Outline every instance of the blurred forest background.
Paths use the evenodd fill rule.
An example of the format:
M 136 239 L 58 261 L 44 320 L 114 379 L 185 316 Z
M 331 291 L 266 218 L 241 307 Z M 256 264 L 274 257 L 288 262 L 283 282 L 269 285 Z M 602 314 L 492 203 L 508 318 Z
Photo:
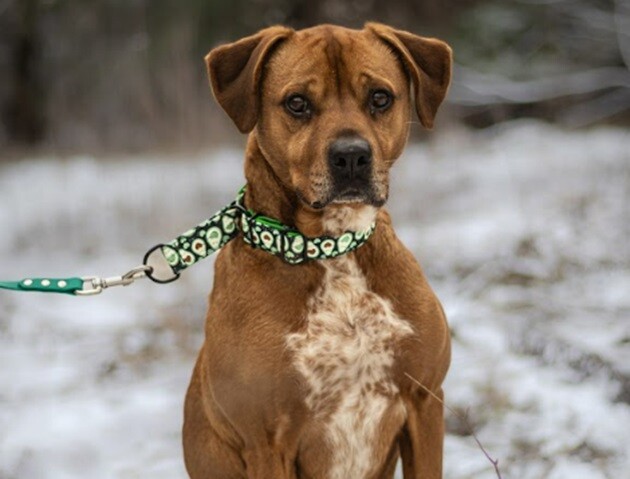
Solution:
M 424 35 L 441 37 L 453 46 L 456 56 L 454 83 L 441 118 L 479 128 L 517 117 L 536 117 L 578 128 L 604 122 L 625 125 L 630 124 L 630 0 L 324 0 L 318 2 L 311 0 L 0 0 L 0 146 L 3 156 L 32 150 L 61 153 L 133 152 L 143 150 L 194 150 L 237 135 L 211 98 L 202 57 L 216 44 L 237 39 L 268 25 L 280 23 L 299 28 L 326 22 L 360 28 L 365 21 L 375 20 Z
M 620 479 L 630 477 L 630 61 L 630 0 L 0 0 L 0 279 L 119 273 L 138 263 L 147 247 L 184 231 L 227 203 L 242 184 L 242 137 L 212 98 L 203 58 L 210 49 L 279 22 L 298 28 L 328 22 L 359 28 L 369 19 L 448 41 L 456 52 L 453 85 L 430 136 L 414 124 L 414 139 L 392 173 L 392 200 L 388 206 L 401 239 L 419 260 L 446 310 L 453 337 L 453 362 L 444 388 L 451 408 L 466 415 L 493 457 L 499 458 L 505 479 Z M 0 479 L 135 478 L 171 479 L 185 477 L 180 435 L 182 400 L 201 341 L 213 259 L 164 288 L 144 281 L 131 289 L 118 288 L 87 301 L 65 296 L 0 294 Z M 469 430 L 449 414 L 445 447 L 445 479 L 497 479 L 493 468 L 476 446 Z

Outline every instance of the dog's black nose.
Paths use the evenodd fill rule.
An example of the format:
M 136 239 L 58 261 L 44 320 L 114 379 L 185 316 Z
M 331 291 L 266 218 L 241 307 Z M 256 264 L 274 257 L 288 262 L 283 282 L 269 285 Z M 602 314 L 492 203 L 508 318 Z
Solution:
M 343 137 L 336 140 L 329 147 L 328 159 L 332 174 L 336 177 L 346 180 L 351 180 L 363 175 L 370 170 L 372 161 L 372 152 L 369 143 L 361 137 L 354 136 L 352 137 Z

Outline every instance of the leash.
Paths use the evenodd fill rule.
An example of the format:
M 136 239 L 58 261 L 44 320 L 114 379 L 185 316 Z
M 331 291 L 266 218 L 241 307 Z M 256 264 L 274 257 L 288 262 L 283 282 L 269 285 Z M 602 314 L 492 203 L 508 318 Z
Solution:
M 376 226 L 373 222 L 366 230 L 354 232 L 349 230 L 337 237 L 329 236 L 307 237 L 296 229 L 285 225 L 276 219 L 258 214 L 244 206 L 244 198 L 246 190 L 245 185 L 238 193 L 235 200 L 208 219 L 183 233 L 170 242 L 156 245 L 145 254 L 142 265 L 133 268 L 122 275 L 109 277 L 89 276 L 61 278 L 28 278 L 17 281 L 0 281 L 0 289 L 17 291 L 57 293 L 81 296 L 87 296 L 99 294 L 108 288 L 116 286 L 128 286 L 138 280 L 146 277 L 157 283 L 163 284 L 177 280 L 180 276 L 180 272 L 213 254 L 230 241 L 240 235 L 247 244 L 256 249 L 260 249 L 280 258 L 291 265 L 296 265 L 313 260 L 330 259 L 355 250 L 364 244 L 372 234 Z

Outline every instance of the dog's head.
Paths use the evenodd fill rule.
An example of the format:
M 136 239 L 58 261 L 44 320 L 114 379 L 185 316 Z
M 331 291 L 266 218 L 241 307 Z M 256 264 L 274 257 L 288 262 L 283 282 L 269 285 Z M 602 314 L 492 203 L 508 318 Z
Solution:
M 282 27 L 267 28 L 252 36 L 213 50 L 205 57 L 215 97 L 242 133 L 255 133 L 259 147 L 282 183 L 293 190 L 308 207 L 320 209 L 330 204 L 361 203 L 381 206 L 387 199 L 390 167 L 402 152 L 408 135 L 412 100 L 410 91 L 413 86 L 415 110 L 423 126 L 431 128 L 437 111 L 447 91 L 451 72 L 451 50 L 443 41 L 418 36 L 379 24 L 369 23 L 361 31 L 326 25 L 298 31 Z

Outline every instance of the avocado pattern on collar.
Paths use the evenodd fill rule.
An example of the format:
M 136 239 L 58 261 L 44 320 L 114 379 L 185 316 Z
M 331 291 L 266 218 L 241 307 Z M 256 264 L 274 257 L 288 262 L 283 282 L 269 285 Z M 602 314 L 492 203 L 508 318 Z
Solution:
M 357 232 L 347 231 L 337 237 L 329 236 L 307 237 L 295 229 L 285 225 L 275 219 L 263 216 L 246 209 L 243 202 L 246 187 L 242 187 L 234 201 L 208 219 L 169 242 L 161 246 L 161 251 L 173 272 L 177 273 L 214 253 L 241 233 L 245 242 L 251 246 L 279 257 L 289 264 L 300 264 L 310 260 L 319 260 L 332 258 L 355 250 L 366 242 L 374 231 L 376 223 L 372 223 L 366 230 Z

